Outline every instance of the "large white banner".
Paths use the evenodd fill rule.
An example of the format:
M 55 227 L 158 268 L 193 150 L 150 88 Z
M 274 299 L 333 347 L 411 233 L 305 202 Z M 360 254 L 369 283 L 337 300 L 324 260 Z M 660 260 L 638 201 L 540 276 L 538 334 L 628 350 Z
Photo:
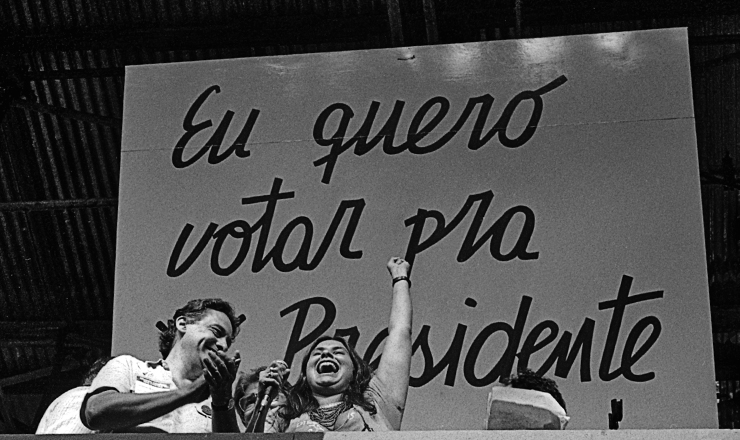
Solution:
M 411 386 L 403 429 L 482 429 L 490 385 L 526 366 L 558 381 L 575 429 L 606 429 L 611 398 L 624 400 L 624 428 L 709 428 L 717 426 L 715 390 L 696 145 L 686 29 L 665 30 L 128 67 L 126 73 L 114 318 L 113 352 L 157 359 L 155 321 L 167 319 L 190 298 L 223 297 L 249 316 L 235 344 L 247 369 L 284 357 L 293 362 L 293 381 L 304 349 L 319 334 L 345 334 L 368 360 L 377 358 L 388 319 L 392 286 L 384 264 L 394 254 L 413 261 L 414 345 Z

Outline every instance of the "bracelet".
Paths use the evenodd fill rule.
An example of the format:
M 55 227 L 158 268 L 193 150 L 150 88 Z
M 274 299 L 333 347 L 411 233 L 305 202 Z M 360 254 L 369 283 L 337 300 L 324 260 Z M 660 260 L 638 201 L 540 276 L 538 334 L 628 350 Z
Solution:
M 409 289 L 411 286 L 411 282 L 409 277 L 407 276 L 400 276 L 392 279 L 392 286 L 394 286 L 397 282 L 402 281 L 407 281 L 409 285 Z
M 215 404 L 211 401 L 211 407 L 213 411 L 226 411 L 230 410 L 235 407 L 235 402 L 233 398 L 230 398 L 228 402 L 226 404 L 220 405 Z

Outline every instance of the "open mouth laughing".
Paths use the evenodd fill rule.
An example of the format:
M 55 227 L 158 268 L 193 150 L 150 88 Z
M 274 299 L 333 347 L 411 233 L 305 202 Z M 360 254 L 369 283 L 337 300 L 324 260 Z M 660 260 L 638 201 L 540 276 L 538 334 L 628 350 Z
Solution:
M 338 372 L 339 366 L 337 362 L 329 359 L 325 359 L 318 362 L 316 366 L 316 371 L 320 374 L 332 374 Z

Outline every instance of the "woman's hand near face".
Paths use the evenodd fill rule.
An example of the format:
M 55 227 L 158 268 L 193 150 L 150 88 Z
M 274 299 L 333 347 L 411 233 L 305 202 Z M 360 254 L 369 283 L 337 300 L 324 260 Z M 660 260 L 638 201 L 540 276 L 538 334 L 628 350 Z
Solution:
M 266 391 L 268 387 L 271 387 L 271 398 L 274 398 L 282 387 L 284 382 L 290 374 L 290 370 L 285 362 L 281 360 L 277 360 L 272 362 L 270 366 L 259 373 L 259 392 L 262 396 Z

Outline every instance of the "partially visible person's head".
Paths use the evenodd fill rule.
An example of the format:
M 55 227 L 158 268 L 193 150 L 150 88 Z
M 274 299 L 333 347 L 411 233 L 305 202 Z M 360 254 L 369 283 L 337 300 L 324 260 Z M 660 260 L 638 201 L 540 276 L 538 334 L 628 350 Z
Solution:
M 343 395 L 343 399 L 346 403 L 359 406 L 374 414 L 376 410 L 373 404 L 365 399 L 364 395 L 373 373 L 370 367 L 348 343 L 341 337 L 322 336 L 313 343 L 302 360 L 300 376 L 291 390 L 290 396 L 291 416 L 296 416 L 305 411 L 316 409 L 318 405 L 315 395 L 324 396 Z
M 550 429 L 555 430 L 564 429 L 569 420 L 564 400 L 554 380 L 543 377 L 530 370 L 524 370 L 515 375 L 501 380 L 501 384 L 493 387 L 489 395 L 487 429 L 504 430 Z
M 82 386 L 90 386 L 95 378 L 103 367 L 112 358 L 108 356 L 105 356 L 100 358 L 93 362 L 88 370 L 85 375 L 82 382 Z
M 172 319 L 168 321 L 166 329 L 162 329 L 159 339 L 159 350 L 163 358 L 167 358 L 178 336 L 178 327 L 177 323 L 179 318 L 183 318 L 184 322 L 188 324 L 192 324 L 197 323 L 204 319 L 208 319 L 218 323 L 215 325 L 221 328 L 215 331 L 228 333 L 225 335 L 214 335 L 220 338 L 225 338 L 227 342 L 227 348 L 239 332 L 239 326 L 243 320 L 243 316 L 236 317 L 233 307 L 227 302 L 218 298 L 211 298 L 209 299 L 196 299 L 189 301 L 186 305 L 175 312 Z
M 261 366 L 252 370 L 248 373 L 240 372 L 238 377 L 234 394 L 234 399 L 236 403 L 236 411 L 246 427 L 250 419 L 256 406 L 259 395 L 259 377 L 261 372 L 267 369 L 267 366 Z
M 540 375 L 539 375 L 530 369 L 521 370 L 517 374 L 501 380 L 502 384 L 510 386 L 513 388 L 534 390 L 550 394 L 560 405 L 563 409 L 567 411 L 566 404 L 558 388 L 557 383 L 553 380 Z

